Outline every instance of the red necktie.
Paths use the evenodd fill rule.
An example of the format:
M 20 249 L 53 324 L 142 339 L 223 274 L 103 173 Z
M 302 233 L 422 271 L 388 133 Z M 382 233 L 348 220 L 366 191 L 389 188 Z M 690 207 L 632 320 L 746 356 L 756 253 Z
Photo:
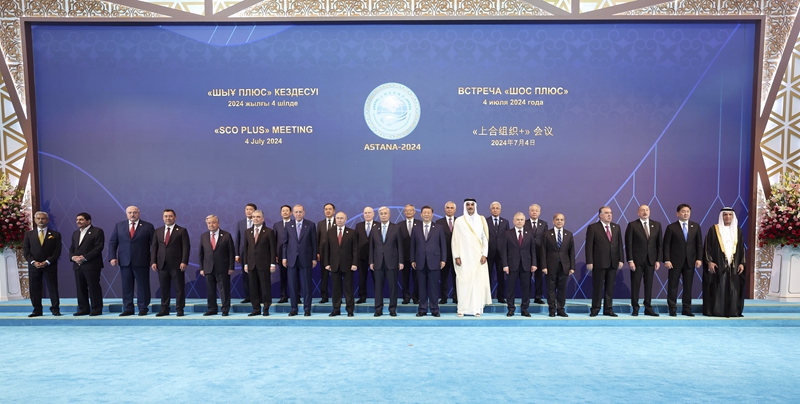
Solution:
M 341 245 L 342 241 L 342 230 L 343 229 L 339 228 L 338 235 L 338 244 Z
M 167 227 L 166 236 L 165 234 L 164 243 L 166 245 L 168 245 L 170 238 L 171 232 L 169 227 Z
M 212 231 L 210 239 L 212 250 L 215 250 L 216 244 L 214 233 Z
M 606 234 L 609 241 L 610 243 L 612 239 L 612 237 L 608 225 L 606 225 Z
M 260 233 L 260 228 L 258 229 L 254 229 L 254 243 L 256 243 L 258 238 L 258 234 Z
M 518 230 L 519 234 L 518 238 L 518 242 L 520 247 L 522 246 L 523 240 L 522 230 Z
M 132 239 L 134 237 L 135 231 L 135 222 L 131 222 L 130 231 L 130 238 Z

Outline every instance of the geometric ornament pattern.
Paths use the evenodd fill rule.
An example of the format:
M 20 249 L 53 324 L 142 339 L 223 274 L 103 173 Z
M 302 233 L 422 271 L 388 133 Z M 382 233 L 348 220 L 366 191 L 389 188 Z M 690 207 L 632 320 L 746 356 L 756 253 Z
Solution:
M 8 92 L 7 86 L 0 77 L 0 116 L 2 119 L 2 131 L 0 137 L 0 172 L 6 176 L 12 184 L 17 184 L 21 176 L 25 157 L 28 147 L 18 117 Z
M 798 41 L 792 49 L 786 70 L 782 78 L 761 142 L 761 148 L 767 175 L 770 179 L 770 183 L 774 183 L 784 171 L 800 172 L 800 41 Z

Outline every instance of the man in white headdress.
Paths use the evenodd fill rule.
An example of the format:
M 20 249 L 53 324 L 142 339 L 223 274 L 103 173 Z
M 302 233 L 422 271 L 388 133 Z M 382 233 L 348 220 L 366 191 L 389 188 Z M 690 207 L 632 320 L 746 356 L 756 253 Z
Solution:
M 745 264 L 744 244 L 742 231 L 738 227 L 738 222 L 733 208 L 725 207 L 720 212 L 718 223 L 708 233 L 705 240 L 704 253 L 705 268 L 703 286 L 703 314 L 707 316 L 728 317 L 741 317 L 744 304 Z
M 485 218 L 477 213 L 477 204 L 475 199 L 465 199 L 464 204 L 463 215 L 455 220 L 451 244 L 455 266 L 457 293 L 459 297 L 457 308 L 458 316 L 469 315 L 481 316 L 484 306 L 492 303 L 489 281 L 487 260 L 488 250 L 488 228 Z

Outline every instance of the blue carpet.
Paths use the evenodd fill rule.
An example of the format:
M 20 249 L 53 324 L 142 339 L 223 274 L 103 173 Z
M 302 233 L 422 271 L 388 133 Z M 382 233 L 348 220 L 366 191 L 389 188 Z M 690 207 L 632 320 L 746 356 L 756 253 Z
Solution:
M 800 354 L 796 346 L 800 333 L 799 327 L 776 328 L 634 327 L 551 327 L 534 329 L 513 327 L 416 327 L 407 323 L 407 327 L 84 327 L 0 327 L 0 340 L 6 343 L 0 355 L 1 402 L 42 403 L 92 402 L 167 402 L 172 403 L 223 402 L 384 403 L 517 402 L 602 403 L 720 402 L 795 403 L 800 392 Z

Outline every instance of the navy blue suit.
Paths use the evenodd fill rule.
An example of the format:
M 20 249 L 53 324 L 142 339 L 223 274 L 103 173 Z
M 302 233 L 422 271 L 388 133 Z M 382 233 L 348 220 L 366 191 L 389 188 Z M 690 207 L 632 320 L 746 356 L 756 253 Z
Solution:
M 130 237 L 130 221 L 126 220 L 117 223 L 111 233 L 109 241 L 109 260 L 117 259 L 122 280 L 123 292 L 123 312 L 133 312 L 134 287 L 136 287 L 137 297 L 137 305 L 140 312 L 147 312 L 151 301 L 150 281 L 149 277 L 151 256 L 150 249 L 155 230 L 153 225 L 142 220 L 138 221 L 133 238 Z
M 380 223 L 378 227 L 372 230 L 370 237 L 369 262 L 373 269 L 373 277 L 375 281 L 374 292 L 375 309 L 376 313 L 382 312 L 383 306 L 383 297 L 384 279 L 388 280 L 389 286 L 390 300 L 389 309 L 390 313 L 395 312 L 397 304 L 397 278 L 399 266 L 403 258 L 403 245 L 400 232 L 400 225 L 391 223 L 387 223 L 387 227 L 385 240 L 383 239 L 382 232 L 383 223 Z
M 439 313 L 438 302 L 440 287 L 441 262 L 447 262 L 447 243 L 445 231 L 445 227 L 431 222 L 429 225 L 427 241 L 424 234 L 426 226 L 424 222 L 418 226 L 414 226 L 411 236 L 410 257 L 416 267 L 415 271 L 420 302 L 418 309 L 419 313 L 426 314 L 430 306 L 431 313 Z
M 489 244 L 487 260 L 488 270 L 489 268 L 490 286 L 491 284 L 492 271 L 496 274 L 496 298 L 501 302 L 506 297 L 505 281 L 500 252 L 504 245 L 505 232 L 510 228 L 510 224 L 506 218 L 499 217 L 499 223 L 495 227 L 493 215 L 486 216 L 489 233 L 488 238 Z
M 280 273 L 280 300 L 288 299 L 287 289 L 288 279 L 288 275 L 287 268 L 282 264 L 283 254 L 283 250 L 282 246 L 284 245 L 286 234 L 284 226 L 284 220 L 282 219 L 275 223 L 274 223 L 272 228 L 275 233 L 277 245 L 277 269 Z
M 403 262 L 405 270 L 400 273 L 401 277 L 401 286 L 403 290 L 403 303 L 406 304 L 411 298 L 416 302 L 419 298 L 418 291 L 415 285 L 412 293 L 412 286 L 416 284 L 416 273 L 410 269 L 410 263 L 412 260 L 410 251 L 411 235 L 408 230 L 408 219 L 404 219 L 396 224 L 401 227 L 399 227 L 401 237 L 403 244 Z M 423 222 L 417 219 L 413 219 L 412 230 L 421 225 Z
M 506 293 L 507 305 L 509 312 L 513 313 L 515 309 L 514 297 L 514 293 L 517 281 L 520 281 L 522 294 L 521 305 L 521 309 L 523 313 L 527 312 L 530 301 L 531 267 L 536 265 L 538 271 L 537 258 L 537 249 L 534 234 L 530 231 L 526 229 L 521 229 L 522 233 L 522 244 L 519 243 L 519 236 L 516 228 L 507 230 L 503 240 L 503 244 L 498 246 L 500 250 L 502 265 L 503 268 L 508 267 L 509 271 L 506 281 Z
M 450 274 L 452 274 L 453 283 L 452 290 L 453 295 L 452 296 L 454 302 L 457 301 L 456 276 L 452 259 L 447 259 L 445 267 L 441 271 L 440 277 L 441 281 L 441 292 L 440 296 L 446 301 L 448 294 L 451 289 L 448 280 Z M 452 239 L 452 232 L 446 216 L 437 220 L 436 223 L 443 226 L 446 238 L 447 248 L 447 257 L 452 257 L 452 247 L 451 243 Z M 453 224 L 456 218 L 452 218 L 452 222 Z
M 298 294 L 302 291 L 304 311 L 310 313 L 311 309 L 312 282 L 311 273 L 317 254 L 316 225 L 308 220 L 303 220 L 300 237 L 297 233 L 297 222 L 292 220 L 285 229 L 283 252 L 283 259 L 287 259 L 288 281 L 290 292 L 291 310 L 296 313 L 299 305 Z

